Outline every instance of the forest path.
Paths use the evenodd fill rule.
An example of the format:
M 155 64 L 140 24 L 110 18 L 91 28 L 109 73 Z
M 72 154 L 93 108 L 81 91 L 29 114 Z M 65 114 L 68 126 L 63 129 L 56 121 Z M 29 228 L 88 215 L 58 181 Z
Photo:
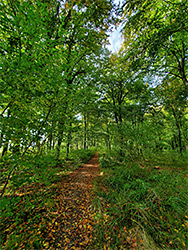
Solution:
M 87 163 L 82 165 L 82 166 L 72 173 L 65 177 L 62 181 L 58 183 L 57 190 L 57 194 L 55 198 L 56 211 L 53 212 L 53 218 L 49 225 L 46 241 L 46 249 L 86 249 L 90 244 L 92 240 L 92 235 L 94 219 L 93 220 L 94 215 L 91 209 L 91 198 L 92 194 L 91 191 L 93 178 L 99 173 L 99 166 L 97 154 L 95 154 Z

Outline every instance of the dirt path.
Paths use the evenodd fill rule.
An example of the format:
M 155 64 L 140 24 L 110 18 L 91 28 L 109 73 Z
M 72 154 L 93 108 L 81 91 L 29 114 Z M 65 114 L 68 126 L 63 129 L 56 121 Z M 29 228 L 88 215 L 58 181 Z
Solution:
M 47 234 L 46 249 L 86 249 L 90 244 L 92 240 L 93 220 L 93 213 L 90 206 L 91 204 L 91 192 L 92 182 L 94 178 L 98 173 L 99 169 L 97 154 L 95 154 L 88 162 L 74 172 L 70 174 L 60 182 L 57 188 L 58 192 L 55 198 L 56 211 L 54 213 L 54 218 L 49 224 L 48 232 Z

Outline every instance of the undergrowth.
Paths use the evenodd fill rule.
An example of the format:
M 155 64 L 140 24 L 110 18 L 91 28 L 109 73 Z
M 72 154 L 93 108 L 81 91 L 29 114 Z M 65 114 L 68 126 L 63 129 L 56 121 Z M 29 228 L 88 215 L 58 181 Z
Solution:
M 96 217 L 95 238 L 95 249 L 144 249 L 148 250 L 163 249 L 187 249 L 187 233 L 186 229 L 188 225 L 188 218 L 186 213 L 188 197 L 187 196 L 187 181 L 185 177 L 185 172 L 178 171 L 169 171 L 169 167 L 166 171 L 160 164 L 160 170 L 152 168 L 147 161 L 147 166 L 140 167 L 139 162 L 118 162 L 114 157 L 102 155 L 100 161 L 101 175 L 95 184 L 96 188 L 96 196 L 93 204 L 97 213 Z M 159 165 L 160 161 L 155 159 L 155 163 Z
M 44 249 L 46 236 L 46 223 L 51 220 L 50 214 L 53 212 L 54 207 L 54 196 L 58 194 L 55 191 L 59 181 L 66 175 L 67 171 L 71 171 L 88 161 L 94 153 L 94 150 L 77 150 L 76 152 L 72 152 L 70 160 L 63 157 L 57 161 L 54 153 L 46 155 L 27 155 L 21 160 L 15 156 L 13 157 L 5 157 L 1 159 L 1 179 L 2 187 L 4 185 L 9 172 L 15 163 L 17 165 L 14 172 L 10 178 L 4 194 L 1 200 L 1 243 L 2 249 Z

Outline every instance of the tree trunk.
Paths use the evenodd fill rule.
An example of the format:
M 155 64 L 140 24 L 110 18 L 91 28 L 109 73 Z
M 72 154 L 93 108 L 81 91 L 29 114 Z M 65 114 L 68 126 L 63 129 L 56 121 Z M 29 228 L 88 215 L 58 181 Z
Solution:
M 9 140 L 7 141 L 5 136 L 5 140 L 5 141 L 3 149 L 2 153 L 2 157 L 7 153 L 9 145 Z M 4 140 L 3 140 L 4 126 L 3 126 L 1 134 L 1 146 L 2 144 L 2 143 Z M 10 109 L 8 109 L 8 119 L 10 116 Z
M 52 148 L 52 144 L 53 138 L 52 131 L 51 129 L 49 136 L 48 145 L 48 149 L 51 150 Z
M 70 141 L 68 137 L 68 140 L 66 150 L 66 157 L 68 158 L 70 151 Z
M 72 124 L 70 121 L 69 131 L 70 130 L 68 133 L 67 140 L 67 148 L 66 155 L 68 158 L 70 151 L 71 137 L 71 132 Z
M 123 121 L 122 116 L 120 111 L 119 118 L 119 122 L 118 126 L 119 128 L 120 142 L 120 156 L 123 157 L 124 155 L 123 150 L 124 138 L 122 132 L 122 125 Z
M 2 153 L 2 157 L 6 154 L 8 150 L 9 142 L 6 142 L 4 145 Z
M 60 154 L 61 146 L 63 138 L 64 128 L 65 123 L 63 119 L 63 116 L 61 121 L 59 121 L 58 128 L 59 132 L 58 133 L 58 140 L 56 150 L 56 158 L 58 161 Z
M 85 114 L 84 117 L 84 149 L 86 150 L 88 148 L 87 141 L 87 118 Z
M 107 145 L 109 150 L 111 151 L 111 147 L 110 136 L 108 126 L 107 129 Z
M 62 141 L 62 137 L 63 133 L 60 135 L 59 133 L 59 136 L 56 149 L 56 158 L 59 159 L 61 146 Z
M 182 139 L 180 138 L 182 138 L 181 134 L 181 130 L 179 122 L 177 116 L 173 107 L 171 105 L 173 116 L 174 116 L 177 129 L 178 135 L 178 140 L 179 146 L 180 154 L 182 154 L 183 148 Z

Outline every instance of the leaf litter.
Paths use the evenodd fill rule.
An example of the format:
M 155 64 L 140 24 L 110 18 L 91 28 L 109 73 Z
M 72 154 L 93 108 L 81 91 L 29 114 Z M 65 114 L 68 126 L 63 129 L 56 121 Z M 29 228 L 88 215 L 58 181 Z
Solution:
M 69 174 L 62 182 L 58 182 L 57 189 L 57 195 L 54 197 L 55 201 L 55 210 L 51 214 L 51 220 L 48 224 L 47 236 L 44 245 L 46 249 L 86 249 L 91 244 L 92 240 L 92 236 L 94 221 L 94 213 L 91 208 L 91 194 L 92 182 L 94 178 L 99 172 L 99 166 L 97 158 L 97 153 L 95 156 L 91 158 L 87 164 L 83 164 L 83 166 L 74 172 Z
M 92 194 L 92 183 L 95 176 L 99 174 L 99 165 L 97 155 L 96 153 L 87 163 L 83 165 L 73 172 L 69 172 L 66 176 L 59 176 L 58 181 L 48 186 L 38 183 L 34 183 L 26 187 L 17 189 L 13 196 L 9 194 L 6 198 L 10 200 L 4 212 L 5 214 L 1 221 L 2 235 L 1 244 L 3 249 L 58 249 L 88 249 L 91 243 L 93 236 L 94 218 L 95 214 L 91 207 Z M 9 208 L 13 199 L 15 205 L 10 213 Z

